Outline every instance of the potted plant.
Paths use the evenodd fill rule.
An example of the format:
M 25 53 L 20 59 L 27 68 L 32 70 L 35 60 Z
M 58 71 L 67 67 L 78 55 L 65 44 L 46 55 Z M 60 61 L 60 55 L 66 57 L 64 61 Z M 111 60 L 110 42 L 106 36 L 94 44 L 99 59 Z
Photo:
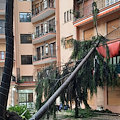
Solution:
M 53 32 L 53 28 L 49 28 L 49 31 L 52 32 Z

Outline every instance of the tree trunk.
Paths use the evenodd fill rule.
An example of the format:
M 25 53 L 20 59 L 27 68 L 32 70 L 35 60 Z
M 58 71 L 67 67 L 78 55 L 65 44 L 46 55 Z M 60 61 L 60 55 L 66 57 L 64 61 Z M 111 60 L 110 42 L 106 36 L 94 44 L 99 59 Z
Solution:
M 6 21 L 5 26 L 6 44 L 6 55 L 4 69 L 2 77 L 2 80 L 0 88 L 0 120 L 5 120 L 6 118 L 6 111 L 8 96 L 10 85 L 12 72 L 13 64 L 13 48 L 14 44 L 12 43 L 14 42 L 13 39 L 13 0 L 6 0 L 6 13 L 5 17 Z

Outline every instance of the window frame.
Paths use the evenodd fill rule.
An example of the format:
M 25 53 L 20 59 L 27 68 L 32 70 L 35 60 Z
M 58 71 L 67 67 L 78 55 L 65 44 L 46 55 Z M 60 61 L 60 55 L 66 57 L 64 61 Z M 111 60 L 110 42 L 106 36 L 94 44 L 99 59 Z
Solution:
M 31 22 L 31 12 L 19 12 L 19 22 L 22 22 L 20 23 L 25 22 Z M 30 16 L 29 15 L 30 19 L 29 21 L 28 17 L 28 13 Z M 26 15 L 22 15 L 22 14 L 26 14 Z M 25 18 L 23 17 L 25 16 Z
M 20 44 L 32 44 L 32 35 L 31 34 L 20 34 Z M 29 39 L 29 37 L 31 38 L 31 40 L 27 40 L 27 41 L 22 40 L 22 37 L 27 37 L 23 39 Z M 30 36 L 27 36 L 30 35 Z M 29 42 L 29 41 L 31 41 Z M 27 42 L 28 41 L 28 42 Z
M 32 65 L 33 64 L 32 55 L 21 55 L 21 65 Z M 27 56 L 29 56 L 28 59 Z M 30 59 L 29 58 L 30 57 Z M 30 61 L 28 62 L 28 61 Z M 25 58 L 26 57 L 26 58 Z M 31 59 L 31 60 L 30 60 Z M 25 61 L 26 60 L 26 61 Z
M 64 12 L 64 23 L 66 23 L 66 12 Z

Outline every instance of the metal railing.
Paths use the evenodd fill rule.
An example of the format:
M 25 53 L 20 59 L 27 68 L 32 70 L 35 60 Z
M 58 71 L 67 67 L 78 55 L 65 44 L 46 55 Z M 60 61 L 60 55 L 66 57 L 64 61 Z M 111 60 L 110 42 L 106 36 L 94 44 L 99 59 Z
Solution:
M 92 4 L 89 5 L 79 10 L 74 11 L 74 14 L 73 12 L 74 16 L 73 15 L 74 19 L 73 17 L 74 21 L 76 21 L 76 20 L 87 16 L 92 14 Z M 112 0 L 109 1 L 109 2 L 106 0 L 98 0 L 97 2 L 96 0 L 97 8 L 100 10 L 106 7 L 112 5 L 110 4 L 115 4 L 113 3 L 120 1 L 118 0 L 112 2 Z
M 53 50 L 49 51 L 47 53 L 47 51 L 43 53 L 38 54 L 40 55 L 35 55 L 33 56 L 33 60 L 34 62 L 37 61 L 49 58 L 53 57 L 54 59 L 56 56 L 56 50 Z
M 44 24 L 44 26 L 40 29 L 36 30 L 36 32 L 32 34 L 32 39 L 34 39 L 45 35 L 52 32 L 52 33 L 56 33 L 55 27 L 55 23 L 53 24 L 51 24 L 47 25 L 49 24 Z
M 41 2 L 37 8 L 37 5 L 34 5 L 32 11 L 32 17 L 36 16 L 37 15 L 41 12 L 47 9 L 48 8 L 55 8 L 55 0 L 44 0 L 44 2 Z
M 0 0 L 0 10 L 5 10 L 6 4 L 6 0 Z

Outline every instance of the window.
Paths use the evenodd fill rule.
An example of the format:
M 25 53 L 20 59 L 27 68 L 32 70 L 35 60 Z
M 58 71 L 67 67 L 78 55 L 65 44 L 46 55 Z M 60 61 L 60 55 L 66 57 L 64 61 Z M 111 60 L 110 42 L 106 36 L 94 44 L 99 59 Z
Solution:
M 109 21 L 107 24 L 107 34 L 108 34 L 120 26 L 119 23 L 119 19 L 114 19 L 116 20 Z
M 84 31 L 84 40 L 92 40 L 92 38 L 94 35 L 94 29 L 92 28 L 89 29 Z
M 48 44 L 46 44 L 46 50 L 45 48 L 46 52 L 45 50 L 47 56 L 48 54 Z
M 6 6 L 6 0 L 0 0 L 0 10 L 5 10 Z
M 2 81 L 2 77 L 3 69 L 5 68 L 1 67 L 0 68 L 0 82 Z
M 0 20 L 0 34 L 5 34 L 5 20 Z
M 73 47 L 73 44 L 69 42 L 69 43 L 66 41 L 73 39 L 73 36 L 68 36 L 70 37 L 66 37 L 65 40 L 65 49 Z
M 33 81 L 33 76 L 22 76 L 22 79 L 25 81 Z
M 120 63 L 120 56 L 115 56 L 117 57 L 110 58 L 110 64 L 114 64 L 115 65 L 119 63 Z
M 32 43 L 32 39 L 31 34 L 20 34 L 21 44 L 25 44 Z
M 72 20 L 72 10 L 70 10 L 70 20 Z
M 108 36 L 107 34 L 107 39 L 111 39 L 110 40 L 119 38 L 120 36 L 120 32 L 119 31 L 120 29 L 116 29 L 120 26 L 119 19 L 117 19 L 107 22 L 107 32 Z M 113 31 L 113 32 L 112 33 L 112 31 Z
M 19 13 L 20 22 L 31 22 L 31 13 Z
M 55 18 L 54 18 L 50 20 L 49 21 L 49 32 L 52 31 L 52 32 L 55 31 Z
M 42 46 L 42 57 L 44 54 L 44 46 Z
M 67 21 L 69 21 L 69 11 L 67 11 Z
M 37 50 L 37 60 L 41 60 L 41 58 L 40 47 L 38 47 Z
M 26 105 L 28 109 L 29 108 L 33 108 L 34 107 L 33 98 L 33 90 L 19 90 L 19 105 Z
M 21 65 L 33 64 L 32 63 L 32 55 L 21 55 Z
M 66 22 L 66 12 L 64 12 L 64 22 Z
M 56 55 L 56 43 L 55 42 L 50 44 L 49 45 L 50 55 Z
M 0 53 L 0 59 L 5 59 L 5 53 L 6 52 L 2 51 Z
M 116 2 L 120 1 L 118 0 L 105 0 L 106 6 L 108 6 L 115 3 Z
M 36 29 L 36 34 L 35 38 L 39 37 L 39 26 L 37 26 Z

